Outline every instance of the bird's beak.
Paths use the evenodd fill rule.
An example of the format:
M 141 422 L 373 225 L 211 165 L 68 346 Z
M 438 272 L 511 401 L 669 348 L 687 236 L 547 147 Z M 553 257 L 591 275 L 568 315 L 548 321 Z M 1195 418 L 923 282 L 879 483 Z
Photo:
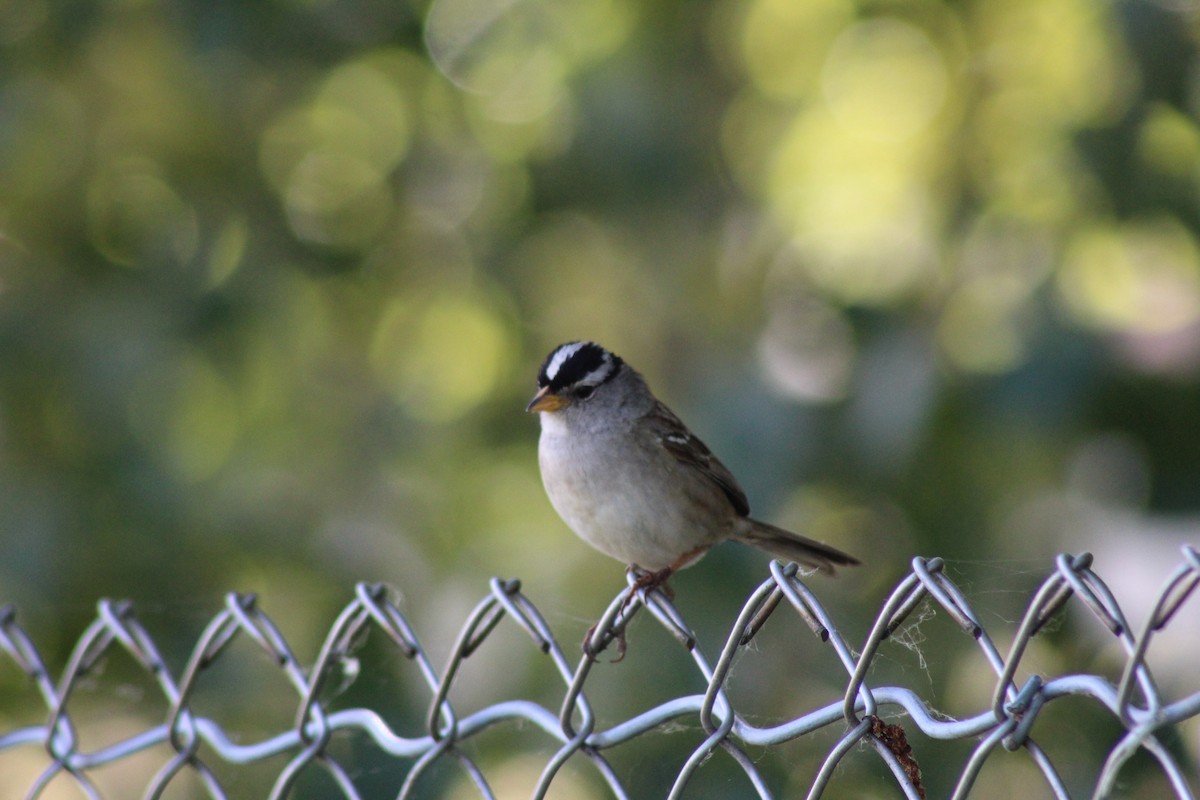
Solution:
M 569 403 L 566 399 L 558 395 L 549 392 L 549 387 L 543 387 L 537 393 L 526 407 L 526 411 L 531 413 L 536 412 L 554 412 L 564 407 Z

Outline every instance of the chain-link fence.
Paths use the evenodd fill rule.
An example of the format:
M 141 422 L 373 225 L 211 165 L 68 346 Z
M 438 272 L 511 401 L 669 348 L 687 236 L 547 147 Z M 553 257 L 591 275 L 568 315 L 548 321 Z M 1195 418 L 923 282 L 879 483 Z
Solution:
M 447 766 L 479 797 L 501 797 L 471 744 L 486 731 L 510 727 L 534 731 L 552 743 L 539 765 L 533 797 L 553 793 L 566 770 L 592 770 L 607 794 L 621 799 L 650 796 L 608 756 L 623 743 L 671 735 L 682 727 L 702 730 L 701 740 L 672 767 L 671 799 L 702 783 L 709 758 L 723 751 L 741 777 L 723 796 L 770 798 L 796 794 L 773 784 L 752 754 L 800 741 L 820 751 L 800 791 L 812 799 L 825 793 L 845 762 L 878 757 L 903 797 L 923 797 L 922 752 L 909 742 L 957 741 L 964 746 L 952 782 L 955 799 L 969 795 L 986 762 L 1005 750 L 1023 753 L 1036 770 L 1044 796 L 1069 797 L 1062 761 L 1038 742 L 1039 719 L 1055 700 L 1080 696 L 1110 715 L 1115 733 L 1089 783 L 1094 798 L 1120 795 L 1132 759 L 1139 759 L 1138 772 L 1153 772 L 1157 793 L 1196 797 L 1195 751 L 1181 744 L 1181 724 L 1200 716 L 1200 673 L 1191 672 L 1190 690 L 1167 695 L 1152 672 L 1150 655 L 1158 634 L 1173 621 L 1200 582 L 1200 552 L 1187 545 L 1177 568 L 1166 578 L 1145 621 L 1132 625 L 1086 554 L 1060 557 L 1027 604 L 1023 617 L 1002 631 L 986 629 L 962 590 L 944 574 L 942 560 L 917 558 L 885 602 L 861 648 L 854 649 L 793 565 L 771 564 L 771 575 L 747 598 L 715 659 L 702 652 L 688 623 L 665 593 L 621 592 L 590 633 L 594 656 L 562 644 L 516 580 L 494 580 L 459 632 L 444 667 L 437 668 L 387 586 L 361 584 L 328 633 L 314 662 L 306 668 L 253 595 L 231 594 L 195 644 L 182 671 L 171 672 L 152 636 L 128 603 L 103 600 L 57 681 L 10 606 L 0 610 L 0 676 L 14 664 L 28 676 L 45 706 L 44 720 L 0 732 L 0 768 L 13 753 L 36 751 L 45 761 L 25 790 L 27 797 L 49 797 L 50 787 L 70 786 L 73 796 L 104 797 L 95 776 L 105 768 L 155 751 L 163 754 L 143 791 L 145 797 L 179 796 L 178 785 L 187 782 L 196 796 L 240 797 L 217 770 L 273 763 L 270 798 L 297 797 L 300 777 L 314 769 L 326 776 L 320 796 L 367 797 L 356 766 L 339 743 L 351 736 L 407 770 L 385 796 L 406 798 L 438 795 L 429 774 Z M 774 725 L 756 727 L 735 705 L 728 687 L 733 667 L 750 648 L 769 617 L 800 619 L 813 634 L 812 647 L 830 649 L 846 675 L 843 695 Z M 950 616 L 994 672 L 990 703 L 971 715 L 952 718 L 935 710 L 912 688 L 872 685 L 871 676 L 883 642 L 930 606 Z M 614 722 L 588 697 L 598 653 L 611 661 L 624 651 L 626 625 L 643 608 L 677 640 L 702 678 L 704 691 L 681 696 Z M 196 708 L 197 686 L 243 636 L 258 644 L 295 690 L 293 724 L 252 742 L 243 731 L 229 730 Z M 561 683 L 559 708 L 525 699 L 495 698 L 469 714 L 456 708 L 451 695 L 472 657 L 506 620 L 519 626 L 552 663 Z M 125 651 L 161 694 L 168 710 L 162 723 L 125 733 L 101 746 L 87 747 L 77 731 L 84 721 L 71 713 L 73 695 L 117 651 Z M 405 736 L 372 707 L 332 708 L 333 687 L 365 678 L 348 667 L 369 631 L 382 632 L 388 648 L 417 667 L 427 700 L 422 728 Z M 1067 605 L 1086 610 L 1121 648 L 1123 665 L 1110 674 L 1018 675 L 1035 638 Z M 1191 662 L 1200 661 L 1200 630 L 1189 637 Z M 631 672 L 621 680 L 640 681 L 646 676 Z

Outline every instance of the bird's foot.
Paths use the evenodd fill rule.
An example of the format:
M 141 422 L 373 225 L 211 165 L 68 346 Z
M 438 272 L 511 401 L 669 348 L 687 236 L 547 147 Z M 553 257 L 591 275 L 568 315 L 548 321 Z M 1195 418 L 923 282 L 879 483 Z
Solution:
M 674 599 L 674 592 L 667 582 L 676 570 L 673 565 L 651 572 L 634 569 L 636 577 L 632 585 L 630 593 L 626 600 L 626 605 L 635 593 L 641 591 L 644 597 L 649 593 L 655 590 L 661 590 L 670 599 Z
M 593 623 L 587 631 L 581 645 L 582 652 L 591 660 L 595 660 L 597 655 L 607 647 L 608 641 L 597 643 L 593 641 L 598 623 Z M 610 663 L 619 663 L 624 659 L 627 649 L 627 641 L 624 627 L 621 627 L 616 633 L 610 634 L 610 641 L 615 640 L 617 644 L 617 655 Z

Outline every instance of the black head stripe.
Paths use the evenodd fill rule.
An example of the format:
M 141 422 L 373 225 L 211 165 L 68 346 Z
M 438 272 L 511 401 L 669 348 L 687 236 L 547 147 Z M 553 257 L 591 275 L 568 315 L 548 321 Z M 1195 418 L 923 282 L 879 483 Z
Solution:
M 598 385 L 606 382 L 614 377 L 623 363 L 621 359 L 594 342 L 570 342 L 559 346 L 552 351 L 543 364 L 538 374 L 538 385 L 543 388 L 548 387 L 552 393 L 556 393 L 567 387 L 578 383 L 589 377 Z

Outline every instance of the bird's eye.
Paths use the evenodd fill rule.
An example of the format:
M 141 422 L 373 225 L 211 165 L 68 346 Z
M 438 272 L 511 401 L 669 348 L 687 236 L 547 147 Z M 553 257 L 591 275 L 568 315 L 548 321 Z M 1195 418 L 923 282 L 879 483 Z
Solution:
M 582 385 L 575 389 L 573 393 L 577 400 L 585 400 L 591 397 L 595 391 L 596 386 L 590 385 Z

